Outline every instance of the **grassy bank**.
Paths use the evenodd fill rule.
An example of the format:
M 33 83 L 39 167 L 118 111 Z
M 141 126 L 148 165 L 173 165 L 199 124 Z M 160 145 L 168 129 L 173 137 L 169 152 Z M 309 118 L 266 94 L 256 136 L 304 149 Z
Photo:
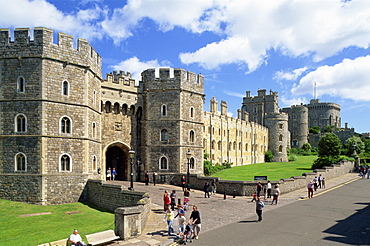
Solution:
M 218 177 L 224 180 L 238 180 L 242 181 L 253 180 L 255 176 L 267 176 L 268 180 L 279 180 L 285 178 L 289 178 L 293 176 L 300 176 L 306 172 L 312 172 L 311 167 L 313 162 L 318 156 L 298 156 L 296 161 L 290 162 L 275 162 L 255 164 L 240 166 L 233 167 L 229 169 L 225 169 L 211 176 L 214 177 Z
M 0 241 L 2 246 L 33 246 L 66 238 L 73 232 L 73 229 L 78 229 L 86 243 L 85 235 L 114 228 L 114 214 L 82 203 L 77 203 L 49 206 L 41 206 L 15 202 L 0 199 L 0 212 L 1 216 L 0 225 Z M 50 212 L 50 214 L 34 215 L 32 214 Z

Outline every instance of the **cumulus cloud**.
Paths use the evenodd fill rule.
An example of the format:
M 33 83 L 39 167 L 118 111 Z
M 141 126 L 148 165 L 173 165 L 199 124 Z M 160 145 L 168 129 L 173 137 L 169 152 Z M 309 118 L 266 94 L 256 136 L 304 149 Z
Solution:
M 302 67 L 304 68 L 299 68 L 294 70 L 290 72 L 279 71 L 275 73 L 275 74 L 273 78 L 279 81 L 284 80 L 290 81 L 294 81 L 304 73 L 309 68 L 305 67 Z
M 123 70 L 122 71 L 130 72 L 133 78 L 137 81 L 141 80 L 141 72 L 149 68 L 157 68 L 155 69 L 162 67 L 170 67 L 169 61 L 165 61 L 159 62 L 156 60 L 144 61 L 146 62 L 140 61 L 137 57 L 133 57 L 126 60 L 122 61 L 116 65 L 109 66 L 114 70 L 117 71 Z
M 281 106 L 282 107 L 289 107 L 293 105 L 307 104 L 308 102 L 308 101 L 305 97 L 293 98 L 291 97 L 287 98 L 286 96 L 282 96 L 281 98 L 280 96 Z
M 293 95 L 304 95 L 312 92 L 316 82 L 316 88 L 317 97 L 326 94 L 332 96 L 337 96 L 346 99 L 351 99 L 355 101 L 370 101 L 369 92 L 370 94 L 370 79 L 369 75 L 370 67 L 370 56 L 366 56 L 364 57 L 359 57 L 353 60 L 349 59 L 345 59 L 340 63 L 333 66 L 323 66 L 307 74 L 300 80 L 299 84 L 294 86 L 291 91 Z

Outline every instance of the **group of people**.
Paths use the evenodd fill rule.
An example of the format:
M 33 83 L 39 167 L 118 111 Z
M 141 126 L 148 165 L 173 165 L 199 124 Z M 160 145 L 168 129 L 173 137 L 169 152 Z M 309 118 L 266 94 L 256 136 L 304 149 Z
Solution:
M 186 236 L 191 237 L 197 240 L 201 227 L 201 220 L 200 213 L 197 208 L 197 206 L 193 205 L 193 210 L 188 220 L 186 220 L 185 212 L 187 208 L 190 194 L 188 189 L 184 189 L 184 204 L 177 204 L 177 212 L 174 216 L 175 211 L 176 201 L 176 191 L 174 190 L 169 194 L 168 190 L 165 190 L 163 199 L 164 203 L 164 209 L 165 211 L 164 220 L 167 224 L 168 228 L 168 236 L 172 236 L 170 235 L 176 232 L 173 227 L 173 221 L 178 218 L 178 228 L 177 233 L 178 237 L 184 237 L 186 232 L 192 234 Z M 188 230 L 185 229 L 188 228 Z
M 366 175 L 368 180 L 370 177 L 370 169 L 368 165 L 363 165 L 358 167 L 359 175 L 360 176 L 365 179 Z
M 117 177 L 117 172 L 115 168 L 111 169 L 112 168 L 108 167 L 106 177 L 107 180 L 112 181 L 110 180 L 115 180 L 116 175 Z
M 321 174 L 319 176 L 315 176 L 315 178 L 311 181 L 309 182 L 307 186 L 308 194 L 308 198 L 312 198 L 315 190 L 315 192 L 316 192 L 318 188 L 325 188 L 325 184 L 326 182 L 324 176 L 323 178 Z
M 211 184 L 208 182 L 205 183 L 204 188 L 204 198 L 210 198 L 210 194 L 214 195 L 216 192 L 217 186 L 216 179 L 214 179 L 211 183 Z
M 264 185 L 263 186 L 261 181 L 258 181 L 257 185 L 256 186 L 256 191 L 253 195 L 253 200 L 252 198 L 251 202 L 256 202 L 256 213 L 258 217 L 257 222 L 261 222 L 262 220 L 262 209 L 263 209 L 265 205 L 263 201 L 261 199 L 261 192 L 263 191 L 265 201 L 268 198 L 272 198 L 272 200 L 271 205 L 276 204 L 278 204 L 278 200 L 281 193 L 278 184 L 275 185 L 273 189 L 272 190 L 272 185 L 270 181 L 269 181 Z
M 152 178 L 153 185 L 155 186 L 157 181 L 157 177 L 158 175 L 156 171 L 153 171 Z M 150 175 L 148 171 L 146 171 L 145 174 L 145 185 L 149 185 L 150 179 Z

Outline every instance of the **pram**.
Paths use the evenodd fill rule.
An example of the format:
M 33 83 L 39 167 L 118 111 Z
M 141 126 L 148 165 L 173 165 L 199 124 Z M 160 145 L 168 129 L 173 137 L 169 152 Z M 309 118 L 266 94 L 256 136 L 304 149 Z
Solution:
M 180 237 L 178 241 L 176 242 L 181 245 L 185 245 L 189 242 L 192 243 L 192 236 L 193 232 L 192 225 L 188 224 L 187 224 L 185 228 L 185 231 L 184 232 L 180 234 Z

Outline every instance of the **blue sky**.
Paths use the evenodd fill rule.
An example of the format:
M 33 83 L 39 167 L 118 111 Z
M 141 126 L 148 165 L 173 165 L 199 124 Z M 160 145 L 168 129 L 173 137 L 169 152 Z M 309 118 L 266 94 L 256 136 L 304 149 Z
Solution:
M 103 74 L 116 70 L 130 71 L 135 78 L 140 78 L 140 72 L 148 68 L 161 67 L 181 68 L 205 75 L 205 89 L 206 99 L 205 110 L 209 111 L 209 100 L 213 97 L 227 102 L 230 114 L 235 116 L 237 109 L 241 107 L 242 99 L 246 91 L 251 91 L 252 96 L 256 95 L 259 88 L 279 92 L 279 104 L 281 108 L 302 103 L 308 103 L 314 96 L 314 86 L 316 82 L 316 97 L 323 102 L 333 102 L 341 105 L 342 127 L 346 121 L 360 133 L 370 132 L 370 1 L 366 0 L 212 0 L 131 0 L 127 1 L 111 0 L 0 0 L 0 28 L 45 27 L 87 40 L 103 58 Z

